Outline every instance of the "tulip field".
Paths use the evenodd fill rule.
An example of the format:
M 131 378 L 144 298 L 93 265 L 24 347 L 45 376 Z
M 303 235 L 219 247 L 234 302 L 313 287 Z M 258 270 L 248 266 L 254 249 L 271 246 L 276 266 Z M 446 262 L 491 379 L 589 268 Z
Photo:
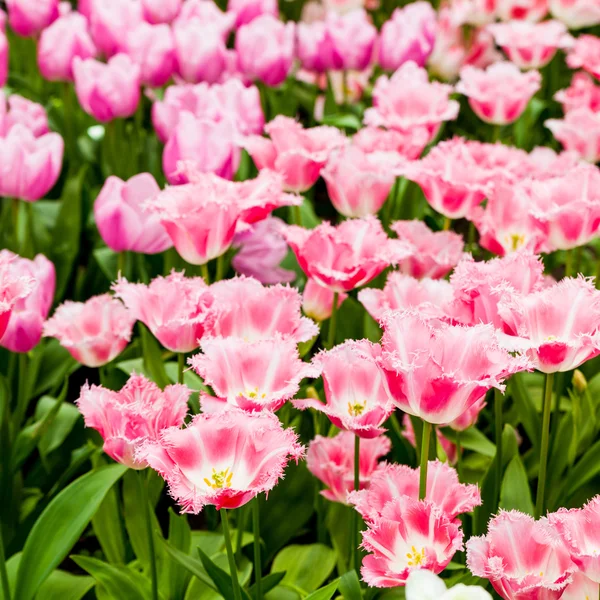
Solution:
M 0 10 L 0 600 L 600 600 L 600 0 L 4 0 Z

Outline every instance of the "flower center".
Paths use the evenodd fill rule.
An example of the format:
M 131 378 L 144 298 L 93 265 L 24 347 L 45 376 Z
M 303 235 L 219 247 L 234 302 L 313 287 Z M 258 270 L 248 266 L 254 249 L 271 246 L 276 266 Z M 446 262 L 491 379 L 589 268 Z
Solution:
M 217 472 L 214 467 L 212 470 L 211 480 L 204 478 L 204 482 L 212 489 L 218 489 L 227 488 L 231 487 L 231 482 L 233 473 L 229 471 L 229 467 L 224 470 Z
M 525 244 L 525 234 L 518 234 L 514 233 L 506 236 L 506 240 L 507 240 L 512 251 L 515 251 Z
M 258 387 L 255 387 L 254 390 L 247 390 L 244 392 L 238 395 L 243 396 L 250 399 L 263 399 L 267 398 L 265 393 L 260 393 Z
M 413 545 L 410 549 L 412 550 L 405 555 L 408 559 L 408 566 L 413 567 L 417 567 L 421 565 L 425 560 L 425 548 L 421 548 L 419 552 Z
M 348 411 L 351 416 L 356 417 L 360 416 L 366 408 L 367 402 L 365 399 L 363 402 L 355 401 L 354 403 L 348 402 Z

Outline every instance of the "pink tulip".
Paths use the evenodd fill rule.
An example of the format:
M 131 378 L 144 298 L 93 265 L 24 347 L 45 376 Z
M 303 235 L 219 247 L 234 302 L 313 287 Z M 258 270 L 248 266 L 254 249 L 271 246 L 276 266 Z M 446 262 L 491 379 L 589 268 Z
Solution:
M 463 66 L 470 65 L 477 68 L 484 69 L 493 64 L 502 61 L 504 58 L 501 52 L 498 51 L 492 35 L 488 30 L 482 28 L 475 31 L 466 46 L 467 51 L 463 60 Z
M 460 235 L 450 231 L 432 232 L 423 221 L 415 220 L 411 221 L 397 221 L 391 224 L 390 228 L 397 234 L 398 238 L 412 244 L 416 250 L 412 255 L 399 263 L 399 270 L 403 273 L 419 279 L 424 278 L 440 279 L 446 276 L 458 263 L 463 254 L 464 242 Z
M 309 317 L 318 322 L 326 320 L 330 318 L 333 310 L 334 292 L 309 278 L 305 286 L 302 297 L 303 297 L 302 306 L 303 312 Z M 349 295 L 343 293 L 338 293 L 337 302 L 338 309 Z
M 355 435 L 347 431 L 341 431 L 334 437 L 324 437 L 318 434 L 309 444 L 306 458 L 308 470 L 325 485 L 325 489 L 320 491 L 321 495 L 331 502 L 347 504 L 347 493 L 354 489 L 354 458 Z M 378 460 L 389 452 L 391 448 L 390 440 L 384 434 L 371 439 L 363 439 L 360 444 L 359 451 L 359 489 L 363 490 L 369 486 L 371 479 L 379 472 Z
M 319 370 L 307 363 L 303 362 L 299 357 L 295 340 L 290 338 L 284 339 L 277 337 L 260 341 L 246 342 L 234 337 L 207 339 L 201 342 L 202 353 L 195 355 L 188 361 L 192 368 L 213 391 L 216 397 L 205 394 L 200 395 L 203 411 L 220 410 L 228 406 L 234 406 L 250 412 L 259 411 L 275 411 L 280 408 L 298 392 L 301 381 L 305 378 L 315 378 L 319 376 Z
M 408 496 L 399 496 L 386 506 L 381 517 L 363 532 L 363 547 L 370 553 L 364 558 L 361 571 L 362 579 L 371 587 L 392 587 L 403 586 L 411 572 L 417 569 L 424 569 L 437 573 L 443 571 L 457 551 L 463 548 L 463 534 L 458 524 L 441 511 L 434 503 L 427 501 L 419 501 Z
M 53 187 L 59 176 L 62 165 L 64 145 L 62 137 L 56 133 L 48 133 L 35 139 L 33 133 L 26 127 L 17 122 L 4 138 L 0 138 L 0 192 L 1 196 L 16 198 L 32 202 L 40 199 Z
M 578 278 L 566 278 L 554 285 L 524 296 L 506 296 L 499 303 L 498 312 L 511 335 L 504 338 L 503 343 L 507 348 L 515 349 L 526 354 L 537 370 L 547 373 L 571 371 L 600 353 L 600 294 L 589 280 Z
M 560 90 L 554 95 L 554 99 L 562 104 L 563 112 L 568 113 L 580 108 L 586 108 L 595 113 L 600 113 L 600 85 L 596 85 L 591 77 L 585 73 L 577 72 L 572 77 L 571 84 L 568 88 Z
M 147 285 L 139 283 L 131 283 L 121 277 L 112 287 L 116 297 L 123 301 L 131 316 L 145 325 L 165 348 L 173 352 L 186 353 L 197 348 L 204 333 L 205 322 L 213 302 L 213 297 L 203 279 L 199 277 L 187 278 L 182 274 L 174 271 L 166 277 L 158 276 Z
M 145 442 L 137 453 L 137 460 L 145 461 L 167 481 L 171 494 L 181 506 L 183 512 L 199 513 L 205 505 L 213 505 L 218 509 L 240 507 L 262 492 L 268 492 L 276 485 L 290 459 L 298 460 L 304 455 L 304 448 L 298 443 L 296 434 L 290 429 L 284 429 L 276 416 L 269 412 L 246 413 L 236 408 L 212 414 L 198 414 L 184 430 L 174 427 L 163 430 L 159 440 Z
M 488 579 L 500 596 L 507 600 L 523 600 L 527 598 L 538 598 L 546 600 L 556 600 L 560 599 L 566 586 L 571 580 L 571 574 L 576 570 L 555 528 L 545 517 L 537 521 L 528 515 L 515 511 L 502 511 L 489 522 L 487 536 L 473 537 L 467 542 L 467 565 L 474 575 Z
M 541 77 L 538 71 L 533 70 L 522 74 L 516 65 L 506 62 L 494 63 L 485 70 L 469 66 L 464 67 L 460 72 L 461 79 L 457 85 L 456 90 L 468 97 L 469 104 L 478 117 L 489 124 L 504 125 L 515 122 L 525 110 L 530 100 L 540 87 Z
M 552 119 L 545 121 L 545 126 L 552 131 L 553 135 L 563 146 L 566 150 L 574 152 L 583 159 L 592 163 L 600 161 L 600 112 L 595 112 L 588 108 L 583 107 L 568 112 L 562 120 Z
M 322 176 L 326 183 L 331 202 L 336 210 L 344 216 L 351 218 L 377 214 L 385 202 L 396 179 L 394 168 L 398 163 L 398 158 L 395 154 L 378 152 L 368 155 L 354 145 L 332 153 L 326 166 L 322 172 Z
M 31 37 L 37 34 L 59 17 L 59 0 L 36 0 L 34 3 L 29 0 L 7 0 L 6 5 L 8 12 L 8 19 L 11 29 L 20 36 Z
M 84 384 L 77 405 L 84 418 L 85 425 L 97 430 L 104 440 L 103 451 L 116 461 L 132 469 L 145 469 L 148 463 L 135 459 L 136 449 L 147 440 L 152 441 L 158 440 L 162 431 L 170 427 L 182 427 L 187 411 L 187 404 L 191 391 L 182 384 L 168 385 L 163 391 L 154 383 L 142 375 L 132 374 L 123 388 L 117 392 L 100 386 Z
M 142 20 L 142 6 L 139 0 L 112 0 L 108 2 L 104 0 L 91 0 L 89 20 L 91 36 L 98 50 L 107 57 L 111 57 L 117 53 L 125 51 L 128 32 L 136 27 Z
M 301 297 L 297 289 L 288 286 L 278 285 L 266 287 L 254 279 L 245 276 L 214 283 L 210 289 L 215 299 L 215 307 L 218 307 L 218 313 L 206 323 L 206 337 L 232 337 L 252 342 L 276 337 L 293 340 L 297 343 L 308 341 L 318 334 L 319 329 L 310 319 L 301 316 Z
M 139 67 L 141 72 L 140 83 L 153 87 L 160 87 L 169 81 L 175 69 L 175 49 L 173 36 L 170 27 L 165 24 L 152 25 L 142 22 L 129 31 L 127 38 L 126 52 Z
M 329 13 L 327 20 L 327 27 L 337 54 L 342 58 L 342 69 L 360 71 L 364 70 L 371 64 L 378 35 L 377 30 L 370 20 L 366 10 L 358 9 L 339 16 L 334 13 Z
M 417 1 L 400 8 L 395 9 L 390 18 L 382 25 L 378 49 L 378 62 L 383 69 L 394 71 L 407 61 L 412 61 L 422 67 L 433 50 L 436 27 L 436 13 L 429 2 Z
M 296 273 L 279 266 L 286 256 L 289 250 L 282 233 L 284 222 L 275 217 L 269 217 L 254 224 L 250 230 L 238 232 L 235 236 L 233 242 L 233 247 L 239 249 L 232 260 L 232 265 L 236 272 L 256 279 L 264 284 L 282 283 L 291 282 L 296 278 Z
M 579 600 L 582 598 L 587 598 L 591 599 L 600 596 L 600 585 L 579 572 L 575 572 L 572 576 L 572 583 L 568 584 L 564 590 L 561 600 Z
M 108 177 L 94 203 L 94 215 L 96 224 L 105 243 L 115 252 L 132 251 L 144 254 L 154 254 L 163 252 L 173 245 L 165 230 L 160 223 L 158 218 L 145 212 L 143 208 L 145 202 L 159 193 L 160 189 L 150 173 L 141 173 L 133 177 L 126 182 L 115 176 Z
M 271 140 L 258 136 L 249 136 L 241 143 L 251 156 L 259 170 L 266 168 L 272 169 L 283 175 L 286 189 L 298 193 L 304 192 L 314 185 L 333 150 L 346 145 L 346 139 L 337 128 L 325 126 L 304 129 L 301 124 L 290 118 L 280 115 L 265 126 L 265 131 L 271 136 Z
M 414 128 L 426 127 L 432 140 L 442 122 L 456 119 L 459 109 L 458 101 L 448 99 L 452 91 L 450 86 L 436 82 L 429 82 L 427 71 L 410 61 L 403 64 L 390 78 L 382 76 L 377 79 L 373 91 L 373 107 L 365 111 L 365 124 L 403 131 L 409 131 Z
M 514 21 L 491 25 L 487 28 L 492 34 L 496 43 L 501 47 L 512 62 L 522 69 L 539 69 L 550 62 L 559 48 L 565 48 L 571 46 L 572 38 L 567 35 L 567 27 L 559 21 L 549 20 L 537 24 L 524 21 Z
M 174 25 L 177 25 L 195 20 L 200 22 L 212 30 L 216 31 L 221 36 L 223 40 L 226 40 L 234 27 L 236 18 L 234 13 L 221 11 L 214 2 L 203 0 L 185 0 L 175 21 Z
M 146 21 L 152 24 L 169 23 L 177 17 L 182 7 L 182 0 L 141 0 L 143 16 Z
M 305 22 L 300 22 L 297 27 L 297 40 L 298 44 L 297 53 L 302 66 L 304 69 L 318 73 L 324 73 L 330 70 L 339 70 L 343 69 L 344 63 L 343 59 L 335 45 L 328 27 L 328 22 L 324 20 L 318 20 L 309 23 Z
M 529 368 L 529 362 L 518 356 L 513 356 L 500 347 L 494 327 L 487 324 L 478 324 L 468 328 L 446 324 L 410 311 L 395 311 L 386 315 L 382 321 L 384 332 L 382 339 L 383 352 L 381 364 L 386 374 L 390 391 L 396 406 L 409 414 L 420 417 L 428 423 L 447 424 L 456 419 L 493 388 L 504 390 L 503 380 L 512 374 Z M 457 354 L 454 350 L 458 344 L 463 351 Z
M 337 428 L 353 432 L 357 436 L 368 439 L 376 437 L 384 431 L 381 426 L 394 410 L 387 388 L 383 372 L 378 365 L 381 354 L 381 347 L 366 340 L 349 340 L 344 343 L 318 355 L 313 362 L 322 375 L 325 389 L 326 403 L 313 399 L 296 400 L 292 402 L 295 408 L 301 409 L 312 408 L 325 414 Z
M 4 250 L 0 252 L 0 341 L 5 332 L 13 309 L 19 301 L 25 300 L 32 292 L 36 286 L 38 280 L 24 272 L 19 270 L 19 257 L 8 250 Z
M 408 159 L 413 160 L 419 157 L 424 149 L 430 141 L 430 135 L 427 127 L 415 127 L 405 131 L 387 130 L 376 127 L 371 127 L 367 126 L 360 129 L 352 138 L 352 146 L 359 148 L 365 153 L 384 152 L 397 152 L 401 156 Z
M 5 137 L 17 123 L 23 126 L 30 130 L 34 137 L 38 138 L 49 132 L 48 120 L 45 108 L 40 104 L 29 100 L 17 94 L 10 95 L 7 100 L 4 92 L 0 91 L 0 136 Z
M 419 488 L 420 468 L 413 469 L 407 465 L 395 464 L 383 464 L 373 475 L 368 489 L 350 492 L 348 500 L 368 523 L 375 523 L 382 517 L 386 505 L 401 496 L 407 496 L 415 500 L 419 499 Z M 477 485 L 460 483 L 456 470 L 446 464 L 437 460 L 429 461 L 427 473 L 427 500 L 435 505 L 449 520 L 454 520 L 461 514 L 472 512 L 474 508 L 482 504 L 480 492 Z
M 162 158 L 163 170 L 168 182 L 175 185 L 188 182 L 189 179 L 181 169 L 184 163 L 188 163 L 188 169 L 193 167 L 197 172 L 214 174 L 226 179 L 232 179 L 238 168 L 240 157 L 240 151 L 237 145 L 237 134 L 231 121 L 227 120 L 217 121 L 197 118 L 184 111 L 179 117 L 177 124 L 164 149 Z
M 11 276 L 17 278 L 25 278 L 29 293 L 24 295 L 25 289 L 16 298 L 12 306 L 8 323 L 4 322 L 5 329 L 3 334 L 0 338 L 0 345 L 12 352 L 26 353 L 33 349 L 39 342 L 42 335 L 43 323 L 47 316 L 54 298 L 55 284 L 56 275 L 54 265 L 43 255 L 39 254 L 32 260 L 23 258 L 7 250 L 1 250 L 0 255 L 0 261 L 8 261 Z
M 474 404 L 466 411 L 453 421 L 449 423 L 449 427 L 459 432 L 465 431 L 475 425 L 481 412 L 486 407 L 485 397 L 483 397 Z
M 453 465 L 457 463 L 458 454 L 456 445 L 443 435 L 439 428 L 435 428 L 437 442 L 448 459 L 449 464 Z M 403 419 L 403 428 L 401 432 L 402 436 L 408 441 L 413 448 L 417 449 L 417 443 L 415 433 L 411 419 L 409 415 L 405 413 Z M 479 405 L 479 401 L 466 411 L 471 412 L 472 408 Z M 449 424 L 451 426 L 455 421 Z
M 89 21 L 91 17 L 92 8 L 92 4 L 93 0 L 77 0 L 77 10 L 80 14 L 84 15 L 87 20 Z
M 132 116 L 137 109 L 140 98 L 140 68 L 125 54 L 116 54 L 105 64 L 90 58 L 85 60 L 75 57 L 72 64 L 75 83 L 75 89 L 79 102 L 84 110 L 100 122 L 109 122 L 116 118 L 126 118 Z
M 366 284 L 391 264 L 397 264 L 412 253 L 412 246 L 398 240 L 392 240 L 387 237 L 379 221 L 373 217 L 345 221 L 336 227 L 326 222 L 311 230 L 289 225 L 285 233 L 286 240 L 294 252 L 300 266 L 307 275 L 318 283 L 336 292 L 346 292 Z
M 545 17 L 548 11 L 548 0 L 497 0 L 497 5 L 496 9 L 498 17 L 503 21 L 520 20 L 525 20 L 535 22 L 539 21 Z
M 293 22 L 284 23 L 268 13 L 255 19 L 250 23 L 241 27 L 236 34 L 235 46 L 238 57 L 238 67 L 243 74 L 252 79 L 258 79 L 269 86 L 277 86 L 285 80 L 290 72 L 295 55 L 295 27 Z
M 576 38 L 574 46 L 568 54 L 567 59 L 567 65 L 572 69 L 582 68 L 598 79 L 600 79 L 600 38 L 593 35 L 581 35 Z
M 550 10 L 552 16 L 562 22 L 570 29 L 579 29 L 594 26 L 600 24 L 600 5 L 594 0 L 549 0 Z
M 84 16 L 76 12 L 70 12 L 58 19 L 41 33 L 38 44 L 38 54 L 37 58 L 40 72 L 44 78 L 50 81 L 74 81 L 72 65 L 74 57 L 84 59 L 96 57 L 97 51 L 96 47 L 89 34 L 87 21 Z
M 89 299 L 85 303 L 66 301 L 57 308 L 53 315 L 44 325 L 44 337 L 56 337 L 63 347 L 67 349 L 74 359 L 87 366 L 93 368 L 102 366 L 110 362 L 124 350 L 131 338 L 132 330 L 135 320 L 122 303 L 107 293 Z
M 439 7 L 437 24 L 433 49 L 428 58 L 427 65 L 433 74 L 444 80 L 453 81 L 457 76 L 466 59 L 467 49 L 463 28 L 467 14 L 455 14 L 459 6 L 455 3 Z
M 227 8 L 229 13 L 235 14 L 236 20 L 235 26 L 238 28 L 264 15 L 269 15 L 277 18 L 279 15 L 278 4 L 276 0 L 228 0 Z
M 5 32 L 0 29 L 0 86 L 5 86 L 8 78 L 9 64 L 9 46 L 7 37 Z

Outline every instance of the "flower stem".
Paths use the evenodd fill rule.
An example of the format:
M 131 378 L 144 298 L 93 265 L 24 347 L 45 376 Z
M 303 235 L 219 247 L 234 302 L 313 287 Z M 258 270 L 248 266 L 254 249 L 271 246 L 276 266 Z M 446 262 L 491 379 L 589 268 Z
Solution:
M 235 559 L 232 546 L 230 529 L 228 519 L 227 510 L 221 507 L 220 511 L 223 532 L 229 565 L 234 597 L 235 600 L 241 600 L 241 593 L 239 584 Z
M 499 389 L 494 389 L 494 401 L 495 423 L 496 458 L 495 481 L 495 496 L 499 506 L 502 479 L 503 457 L 503 447 L 502 443 L 503 427 L 503 396 Z
M 420 474 L 419 499 L 422 500 L 426 498 L 427 486 L 427 476 L 429 453 L 429 449 L 432 426 L 432 424 L 425 421 L 423 421 L 423 427 L 421 449 Z
M 148 493 L 148 485 L 147 474 L 145 470 L 141 470 L 137 472 L 138 474 L 138 479 L 140 487 L 142 502 L 144 506 L 144 516 L 146 524 L 147 539 L 148 543 L 150 559 L 150 566 L 152 586 L 152 600 L 158 600 L 158 579 L 154 538 L 152 519 L 152 515 Z
M 451 227 L 452 221 L 453 220 L 445 216 L 444 219 L 443 227 L 443 231 L 449 231 Z
M 125 269 L 126 263 L 126 257 L 125 252 L 120 252 L 117 256 L 117 275 L 119 276 L 126 277 Z
M 336 323 L 337 319 L 338 299 L 338 292 L 334 292 L 332 308 L 331 316 L 329 322 L 329 329 L 328 334 L 327 349 L 331 349 L 335 343 Z
M 28 402 L 28 392 L 29 388 L 28 383 L 28 358 L 26 353 L 18 353 L 18 386 L 17 405 L 13 417 L 13 421 L 16 431 L 18 431 L 25 416 Z
M 262 600 L 262 575 L 260 533 L 260 509 L 259 498 L 257 495 L 253 502 L 253 525 L 254 547 L 254 558 L 255 580 L 255 590 L 256 588 L 255 600 Z
M 178 353 L 178 383 L 183 384 L 184 380 L 185 357 L 185 353 Z
M 210 285 L 210 277 L 207 263 L 205 263 L 201 265 L 200 266 L 202 276 L 205 281 L 207 285 Z
M 573 250 L 568 250 L 567 252 L 565 266 L 565 277 L 572 277 L 573 275 L 573 269 L 574 255 Z
M 219 281 L 223 279 L 224 273 L 224 255 L 221 255 L 217 257 L 216 262 L 216 272 L 215 281 Z
M 458 429 L 456 432 L 456 447 L 457 457 L 456 468 L 459 481 L 462 479 L 462 452 L 461 437 L 461 433 Z
M 547 373 L 544 390 L 543 405 L 543 414 L 542 431 L 539 472 L 536 502 L 536 515 L 539 519 L 544 510 L 545 500 L 545 491 L 549 444 L 550 420 L 552 405 L 552 397 L 554 373 Z
M 351 528 L 351 559 L 350 566 L 356 570 L 357 574 L 360 573 L 360 554 L 358 549 L 359 541 L 359 527 L 358 512 L 353 510 L 352 515 Z M 354 455 L 354 490 L 360 490 L 360 437 L 355 434 Z
M 4 549 L 4 545 L 2 533 L 2 526 L 0 522 L 0 579 L 1 587 L 3 594 L 5 600 L 11 600 L 11 596 L 9 584 L 8 575 L 6 567 L 6 562 Z
M 235 551 L 235 556 L 236 564 L 241 564 L 243 541 L 243 535 L 245 530 L 247 517 L 247 513 L 246 511 L 248 507 L 247 505 L 243 505 L 237 509 L 236 514 L 236 523 L 237 535 Z

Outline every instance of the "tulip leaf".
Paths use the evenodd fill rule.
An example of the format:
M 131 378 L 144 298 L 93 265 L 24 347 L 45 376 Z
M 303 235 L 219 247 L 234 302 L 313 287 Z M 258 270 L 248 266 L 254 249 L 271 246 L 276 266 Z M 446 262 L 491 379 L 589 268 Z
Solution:
M 526 471 L 519 455 L 517 453 L 509 463 L 503 478 L 500 500 L 500 508 L 507 510 L 518 510 L 530 515 L 534 515 L 534 508 L 531 496 L 531 492 Z
M 226 571 L 217 565 L 202 549 L 198 547 L 197 550 L 204 568 L 216 586 L 220 593 L 224 596 L 225 600 L 234 600 L 233 587 L 231 575 Z M 245 600 L 250 600 L 250 597 L 246 591 L 241 587 L 242 599 Z
M 15 595 L 20 600 L 32 600 L 41 585 L 67 555 L 86 527 L 110 489 L 125 474 L 126 466 L 114 464 L 88 473 L 73 482 L 56 496 L 45 509 L 35 523 L 24 545 L 22 559 L 17 576 Z
M 216 587 L 200 561 L 180 550 L 174 547 L 161 537 L 156 536 L 158 540 L 160 540 L 165 551 L 171 558 L 210 588 L 216 591 Z
M 511 378 L 509 386 L 510 392 L 514 399 L 514 403 L 519 415 L 519 417 L 533 447 L 538 449 L 540 442 L 539 434 L 540 436 L 541 425 L 540 418 L 526 386 L 519 372 Z
M 165 566 L 161 573 L 161 588 L 163 588 L 165 593 L 165 597 L 182 598 L 191 578 L 189 571 L 174 558 L 169 555 L 170 560 L 165 561 Z M 169 508 L 169 528 L 168 545 L 188 555 L 191 548 L 191 533 L 186 514 L 177 515 L 172 508 Z
M 336 565 L 336 553 L 330 548 L 322 544 L 313 544 L 309 545 L 290 545 L 279 552 L 273 562 L 271 572 L 286 571 L 286 574 L 282 582 L 306 593 L 316 590 L 330 575 Z
M 481 431 L 474 427 L 470 427 L 469 429 L 461 432 L 460 438 L 461 444 L 463 448 L 477 452 L 485 456 L 494 457 L 496 452 L 495 444 L 490 441 Z M 456 432 L 450 428 L 442 428 L 442 434 L 455 444 L 456 441 Z
M 330 600 L 334 593 L 337 591 L 339 583 L 339 579 L 336 580 L 306 596 L 305 600 Z
M 37 397 L 51 389 L 60 385 L 65 378 L 79 368 L 80 364 L 73 358 L 67 350 L 62 347 L 57 339 L 49 339 L 44 341 L 34 349 L 34 353 L 41 352 L 40 361 L 40 366 L 38 374 L 32 394 L 33 397 Z
M 345 600 L 362 600 L 362 594 L 359 577 L 354 569 L 345 573 L 339 580 L 339 591 Z
M 85 596 L 95 583 L 92 577 L 76 575 L 60 570 L 55 570 L 41 586 L 37 595 L 38 600 L 79 600 Z
M 164 363 L 161 354 L 161 348 L 157 341 L 147 328 L 143 324 L 138 323 L 140 329 L 141 335 L 143 358 L 143 362 L 145 369 L 149 374 L 153 381 L 163 390 L 171 382 L 166 372 Z
M 39 420 L 52 411 L 58 403 L 58 411 L 52 423 L 52 427 L 43 434 L 38 444 L 38 450 L 43 457 L 47 456 L 49 453 L 60 447 L 72 430 L 75 425 L 81 418 L 79 411 L 73 404 L 66 402 L 61 403 L 60 401 L 48 396 L 43 396 L 38 402 L 36 406 L 35 415 L 36 420 Z
M 262 593 L 265 594 L 277 586 L 285 576 L 285 572 L 275 572 L 277 573 L 272 573 L 262 578 L 261 585 Z M 249 588 L 248 592 L 250 596 L 253 600 L 256 600 L 256 585 L 254 584 Z

